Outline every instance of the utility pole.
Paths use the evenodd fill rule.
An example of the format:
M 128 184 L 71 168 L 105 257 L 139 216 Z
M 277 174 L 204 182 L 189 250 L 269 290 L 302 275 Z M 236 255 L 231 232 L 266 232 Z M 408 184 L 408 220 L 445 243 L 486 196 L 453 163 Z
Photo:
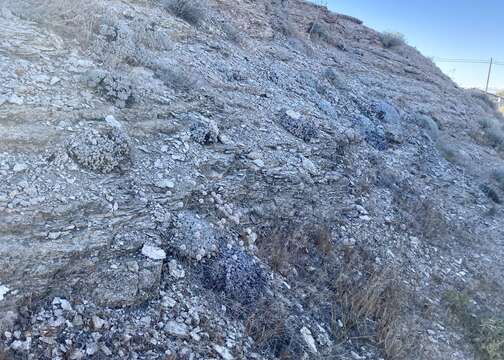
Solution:
M 486 85 L 485 92 L 488 93 L 489 85 L 491 74 L 493 62 L 493 58 L 491 58 L 490 61 L 488 75 Z

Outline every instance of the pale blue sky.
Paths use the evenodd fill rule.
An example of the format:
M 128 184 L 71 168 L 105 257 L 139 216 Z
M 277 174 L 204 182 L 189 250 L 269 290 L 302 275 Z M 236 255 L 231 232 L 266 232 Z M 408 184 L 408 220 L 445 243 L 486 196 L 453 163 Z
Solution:
M 363 20 L 366 25 L 380 31 L 399 31 L 405 35 L 410 45 L 419 49 L 424 55 L 441 58 L 474 59 L 488 59 L 492 57 L 504 64 L 504 0 L 487 0 L 483 1 L 469 0 L 412 0 L 408 1 L 390 0 L 328 0 L 328 7 L 335 12 L 351 15 Z M 488 70 L 488 65 L 482 64 L 466 64 L 437 62 L 439 67 L 461 85 L 465 87 L 484 87 Z M 504 89 L 504 66 L 494 66 L 490 87 Z

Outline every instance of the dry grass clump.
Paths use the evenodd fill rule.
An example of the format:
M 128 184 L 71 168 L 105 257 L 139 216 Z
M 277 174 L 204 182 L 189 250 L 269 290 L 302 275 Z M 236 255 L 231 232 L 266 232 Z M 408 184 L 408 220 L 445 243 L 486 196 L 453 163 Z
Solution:
M 416 124 L 421 127 L 430 138 L 435 141 L 439 138 L 440 130 L 438 124 L 430 117 L 425 115 L 417 114 L 413 119 Z
M 490 118 L 482 120 L 480 123 L 481 127 L 480 139 L 485 143 L 499 150 L 504 150 L 504 124 L 497 119 Z
M 314 40 L 321 40 L 329 44 L 334 44 L 335 42 L 330 33 L 330 29 L 328 25 L 320 21 L 316 21 L 311 23 L 308 29 L 308 35 L 309 33 L 311 39 Z
M 7 360 L 9 359 L 7 354 L 1 347 L 0 349 L 0 360 Z
M 293 267 L 302 273 L 309 262 L 311 256 L 327 256 L 332 250 L 331 235 L 330 231 L 326 226 L 318 224 L 296 224 L 279 222 L 276 227 L 267 231 L 262 233 L 257 243 L 261 257 L 267 260 L 273 270 L 284 275 L 288 275 Z
M 162 6 L 174 15 L 184 20 L 190 24 L 196 26 L 200 25 L 206 18 L 208 11 L 206 4 L 202 1 L 198 0 L 162 0 Z
M 201 81 L 191 70 L 184 67 L 178 66 L 170 66 L 167 64 L 159 64 L 154 66 L 154 71 L 156 76 L 167 86 L 177 91 L 188 92 L 195 89 Z
M 384 32 L 380 34 L 379 35 L 380 40 L 384 47 L 388 49 L 405 45 L 406 41 L 404 35 L 400 33 L 396 32 Z
M 407 225 L 409 230 L 416 235 L 427 241 L 435 242 L 445 238 L 455 230 L 449 223 L 441 208 L 437 205 L 434 199 L 424 198 L 415 192 L 413 186 L 406 184 L 402 184 L 394 193 L 393 201 L 397 209 Z
M 295 38 L 299 37 L 299 34 L 295 26 L 290 20 L 289 18 L 285 17 L 275 17 L 271 22 L 272 29 L 279 33 L 288 38 Z
M 105 11 L 103 4 L 97 0 L 76 1 L 62 0 L 7 0 L 8 7 L 16 14 L 23 18 L 40 23 L 57 31 L 65 36 L 76 39 L 83 45 L 90 42 L 94 29 L 99 22 Z
M 492 173 L 492 177 L 495 181 L 500 189 L 504 191 L 504 167 L 502 168 L 494 169 L 494 171 Z
M 441 156 L 446 160 L 451 163 L 463 167 L 467 167 L 471 166 L 471 159 L 466 156 L 452 141 L 448 136 L 444 136 L 440 131 L 439 136 L 435 141 L 436 148 Z
M 504 319 L 486 315 L 476 314 L 471 309 L 471 299 L 468 294 L 455 290 L 450 290 L 445 293 L 443 297 L 450 314 L 462 328 L 466 336 L 471 343 L 482 360 L 504 360 Z
M 477 89 L 471 89 L 469 90 L 468 90 L 471 96 L 477 100 L 493 112 L 496 112 L 498 109 L 497 103 L 493 101 L 492 100 L 488 94 L 481 90 Z
M 277 358 L 286 360 L 289 359 L 295 359 L 297 355 L 302 349 L 301 341 L 297 335 L 295 327 L 290 318 L 289 313 L 283 304 L 278 301 L 270 300 L 263 300 L 257 306 L 255 310 L 247 319 L 245 323 L 246 333 L 254 340 L 256 348 L 262 353 L 267 354 L 272 354 Z
M 348 263 L 336 280 L 334 286 L 334 299 L 335 307 L 333 313 L 333 332 L 341 334 L 340 337 L 353 339 L 370 341 L 381 347 L 388 359 L 404 359 L 411 355 L 414 348 L 411 337 L 412 329 L 406 329 L 404 315 L 408 301 L 409 295 L 399 281 L 397 270 L 391 268 L 381 269 L 370 269 L 364 273 L 356 270 L 359 266 Z

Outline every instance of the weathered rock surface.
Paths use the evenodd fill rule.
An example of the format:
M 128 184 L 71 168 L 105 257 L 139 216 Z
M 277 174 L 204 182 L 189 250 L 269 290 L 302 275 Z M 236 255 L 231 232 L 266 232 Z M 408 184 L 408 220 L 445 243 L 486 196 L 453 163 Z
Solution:
M 488 129 L 500 129 L 504 120 L 482 95 L 459 88 L 429 60 L 407 45 L 386 49 L 380 42 L 379 34 L 356 20 L 301 1 L 209 1 L 194 10 L 198 18 L 161 6 L 162 2 L 118 0 L 73 2 L 6 0 L 0 3 L 0 357 L 27 359 L 252 359 L 299 358 L 469 360 L 482 351 L 453 318 L 453 301 L 461 299 L 472 319 L 502 319 L 504 235 L 503 188 L 496 171 L 504 166 L 503 149 Z M 384 348 L 383 336 L 396 342 Z

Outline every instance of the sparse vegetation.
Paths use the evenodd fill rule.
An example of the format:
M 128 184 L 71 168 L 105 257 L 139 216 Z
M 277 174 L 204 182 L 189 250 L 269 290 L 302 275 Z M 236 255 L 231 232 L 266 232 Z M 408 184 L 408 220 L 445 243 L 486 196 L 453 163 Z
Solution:
M 490 110 L 493 112 L 497 112 L 497 106 L 496 102 L 492 101 L 488 94 L 481 90 L 477 89 L 471 89 L 469 91 L 472 97 L 476 99 Z
M 374 342 L 381 347 L 388 359 L 404 359 L 412 354 L 414 348 L 411 328 L 406 330 L 403 316 L 409 295 L 400 282 L 396 272 L 393 268 L 379 269 L 371 265 L 368 269 L 363 269 L 361 264 L 357 264 L 350 260 L 342 270 L 334 285 L 335 307 L 333 311 L 333 333 L 340 334 L 342 338 L 357 339 L 362 339 Z
M 406 41 L 404 35 L 400 33 L 396 32 L 384 32 L 379 35 L 380 40 L 385 48 L 389 49 L 392 48 L 405 45 Z
M 488 118 L 481 121 L 480 126 L 481 124 L 481 140 L 488 145 L 493 147 L 499 150 L 504 150 L 504 124 L 500 123 L 498 119 Z
M 332 247 L 329 229 L 324 226 L 308 225 L 280 224 L 276 228 L 267 230 L 259 240 L 258 245 L 261 256 L 268 260 L 272 269 L 282 274 L 287 275 L 291 267 L 295 267 L 303 268 L 306 263 L 305 259 L 311 250 L 315 250 L 322 255 L 326 255 L 330 252 Z
M 504 360 L 504 319 L 496 318 L 482 314 L 476 314 L 471 309 L 472 300 L 468 294 L 457 290 L 449 290 L 444 295 L 444 300 L 451 316 L 455 319 L 457 324 L 463 328 L 465 335 L 474 347 L 479 356 L 483 360 Z
M 504 168 L 498 168 L 493 171 L 492 174 L 493 179 L 495 180 L 499 188 L 504 191 Z
M 162 0 L 162 6 L 174 15 L 184 20 L 190 24 L 196 26 L 200 25 L 205 19 L 207 14 L 207 10 L 206 6 L 202 1 L 198 0 Z
M 221 29 L 228 40 L 236 44 L 240 44 L 242 41 L 242 37 L 238 29 L 229 22 L 222 22 L 221 25 Z
M 56 30 L 60 33 L 68 37 L 77 39 L 83 47 L 88 45 L 91 40 L 94 29 L 97 25 L 105 12 L 105 8 L 98 0 L 80 1 L 54 0 L 8 0 L 7 2 L 10 8 L 15 13 L 21 17 L 29 20 L 34 21 Z
M 344 88 L 345 86 L 345 82 L 342 76 L 332 68 L 328 68 L 324 70 L 323 75 L 326 80 L 333 86 L 337 88 Z
M 176 66 L 171 66 L 163 64 L 155 66 L 155 73 L 158 78 L 167 86 L 175 90 L 180 91 L 186 92 L 196 88 L 199 81 L 198 77 L 193 74 L 187 69 L 182 67 Z
M 438 126 L 436 122 L 430 117 L 425 115 L 417 115 L 414 120 L 425 132 L 432 140 L 437 140 L 440 131 Z
M 439 138 L 436 143 L 436 147 L 441 155 L 449 162 L 456 164 L 463 165 L 464 162 L 460 154 L 459 150 L 445 139 L 441 138 Z
M 311 38 L 312 39 L 316 39 L 324 41 L 330 44 L 334 42 L 330 34 L 330 30 L 328 26 L 324 23 L 320 21 L 316 21 L 311 23 L 309 27 L 308 32 Z
M 274 22 L 272 20 L 272 28 L 277 32 L 288 38 L 297 37 L 298 37 L 298 34 L 296 29 L 294 25 L 290 20 L 289 18 L 284 17 L 280 17 L 276 16 Z
M 248 318 L 245 324 L 247 334 L 254 339 L 255 344 L 258 350 L 264 353 L 272 354 L 281 359 L 294 359 L 297 350 L 302 350 L 301 341 L 296 335 L 292 324 L 289 324 L 289 313 L 283 304 L 278 301 L 266 300 L 262 300 L 258 305 L 256 309 Z

